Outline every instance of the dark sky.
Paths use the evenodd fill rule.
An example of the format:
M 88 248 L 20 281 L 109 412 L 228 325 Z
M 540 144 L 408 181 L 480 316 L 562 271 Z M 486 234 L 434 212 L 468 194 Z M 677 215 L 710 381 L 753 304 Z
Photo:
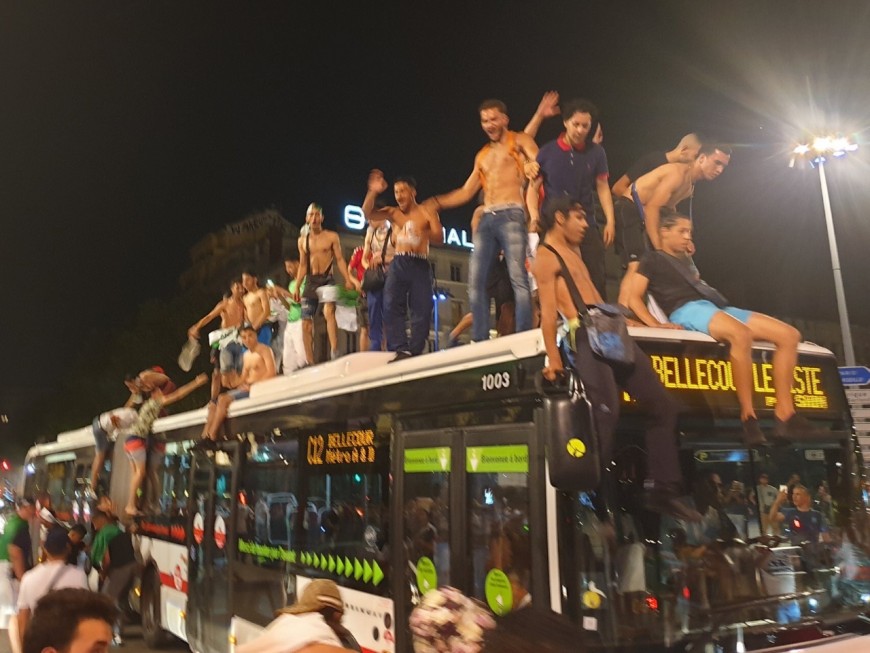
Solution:
M 460 185 L 470 171 L 474 154 L 484 141 L 475 110 L 481 99 L 494 96 L 507 101 L 515 128 L 522 128 L 544 90 L 558 89 L 564 98 L 587 96 L 600 106 L 613 179 L 643 152 L 669 148 L 687 131 L 699 130 L 736 144 L 730 168 L 717 182 L 697 189 L 698 264 L 708 279 L 745 305 L 777 314 L 836 317 L 817 175 L 787 168 L 787 150 L 804 131 L 834 125 L 866 142 L 870 111 L 870 8 L 866 2 L 571 2 L 390 3 L 34 2 L 0 4 L 0 242 L 3 360 L 0 364 L 0 413 L 17 411 L 26 399 L 53 393 L 75 354 L 99 350 L 102 334 L 129 320 L 142 300 L 171 294 L 195 240 L 253 210 L 274 206 L 298 224 L 313 199 L 323 204 L 332 227 L 345 203 L 361 201 L 369 168 L 416 175 L 422 197 Z M 870 323 L 865 293 L 870 239 L 867 149 L 829 169 L 849 306 L 854 321 Z M 554 119 L 538 135 L 541 142 L 555 137 L 561 125 Z M 443 215 L 446 223 L 461 226 L 469 210 Z

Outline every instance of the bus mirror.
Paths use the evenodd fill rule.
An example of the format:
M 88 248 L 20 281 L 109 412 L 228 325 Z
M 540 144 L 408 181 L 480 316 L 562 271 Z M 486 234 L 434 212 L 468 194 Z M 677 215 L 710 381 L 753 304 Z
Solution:
M 591 417 L 591 410 L 584 396 L 577 392 L 573 392 L 569 395 L 545 397 L 543 426 L 545 433 L 546 453 L 549 469 L 551 485 L 562 491 L 584 491 L 597 488 L 600 482 L 601 470 L 597 437 Z

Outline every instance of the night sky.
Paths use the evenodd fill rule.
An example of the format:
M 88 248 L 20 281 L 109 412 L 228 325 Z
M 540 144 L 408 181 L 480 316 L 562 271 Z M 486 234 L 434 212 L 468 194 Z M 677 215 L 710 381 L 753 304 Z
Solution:
M 600 106 L 613 181 L 639 155 L 669 148 L 687 131 L 698 130 L 735 145 L 731 165 L 717 181 L 697 187 L 695 205 L 699 267 L 734 302 L 779 315 L 837 318 L 817 173 L 787 168 L 787 152 L 808 129 L 836 128 L 866 143 L 870 118 L 870 3 L 862 2 L 602 2 L 332 3 L 25 2 L 0 4 L 0 243 L 3 359 L 0 365 L 0 412 L 15 416 L 37 397 L 52 397 L 76 354 L 100 351 L 111 331 L 130 321 L 143 300 L 171 296 L 194 241 L 252 211 L 273 206 L 300 225 L 308 202 L 320 201 L 333 228 L 345 203 L 361 203 L 369 168 L 417 176 L 421 198 L 461 185 L 470 172 L 474 155 L 484 141 L 475 108 L 483 98 L 506 100 L 514 127 L 521 130 L 545 90 L 557 89 L 564 100 L 587 96 Z M 828 169 L 849 307 L 854 323 L 870 324 L 870 303 L 865 302 L 870 241 L 867 147 Z M 447 225 L 466 226 L 471 208 L 444 213 Z M 539 144 L 556 137 L 562 124 L 554 118 L 539 133 Z

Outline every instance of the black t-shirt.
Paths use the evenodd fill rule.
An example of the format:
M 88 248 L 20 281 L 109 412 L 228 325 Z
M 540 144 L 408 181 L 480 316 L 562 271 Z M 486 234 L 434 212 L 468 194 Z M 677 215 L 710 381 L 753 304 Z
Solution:
M 679 259 L 659 251 L 660 252 L 646 252 L 641 259 L 638 269 L 639 274 L 647 278 L 649 282 L 648 291 L 668 317 L 674 311 L 689 302 L 705 299 L 673 265 L 663 257 L 667 256 L 691 271 L 688 261 Z
M 131 537 L 129 532 L 121 532 L 109 541 L 107 548 L 109 553 L 110 565 L 112 569 L 117 569 L 130 563 L 135 562 L 135 554 L 132 545 Z
M 25 570 L 30 570 L 33 566 L 33 546 L 30 534 L 29 524 L 26 524 L 22 527 L 21 527 L 13 539 L 11 543 L 12 544 L 20 548 L 24 556 Z
M 629 168 L 625 173 L 631 182 L 659 167 L 668 163 L 665 152 L 652 152 L 644 155 L 633 164 Z

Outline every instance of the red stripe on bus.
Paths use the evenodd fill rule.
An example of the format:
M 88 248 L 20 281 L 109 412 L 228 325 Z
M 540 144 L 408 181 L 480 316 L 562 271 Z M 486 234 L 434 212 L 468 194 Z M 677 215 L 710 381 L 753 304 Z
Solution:
M 176 585 L 174 576 L 160 571 L 160 576 L 161 584 L 176 590 L 180 589 Z M 188 582 L 182 579 L 180 591 L 186 594 L 188 591 Z

